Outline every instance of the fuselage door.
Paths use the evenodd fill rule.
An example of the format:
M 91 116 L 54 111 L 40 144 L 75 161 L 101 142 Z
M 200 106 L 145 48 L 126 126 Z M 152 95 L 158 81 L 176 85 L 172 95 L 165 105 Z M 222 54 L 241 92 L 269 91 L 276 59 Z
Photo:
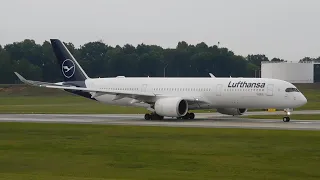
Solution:
M 141 88 L 141 92 L 146 92 L 147 88 L 147 84 L 143 84 Z
M 267 87 L 267 96 L 273 96 L 273 92 L 274 86 L 273 84 L 269 84 Z
M 222 88 L 222 84 L 218 84 L 216 87 L 216 96 L 221 96 Z

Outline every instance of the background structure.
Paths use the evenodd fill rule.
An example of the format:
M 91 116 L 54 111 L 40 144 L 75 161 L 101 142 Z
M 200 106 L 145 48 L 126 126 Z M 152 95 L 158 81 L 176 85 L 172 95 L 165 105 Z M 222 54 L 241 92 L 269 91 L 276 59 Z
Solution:
M 272 78 L 285 80 L 292 83 L 311 83 L 320 82 L 320 62 L 313 62 L 315 61 L 309 62 L 273 62 L 268 61 L 264 62 L 261 62 L 261 77 L 264 78 Z

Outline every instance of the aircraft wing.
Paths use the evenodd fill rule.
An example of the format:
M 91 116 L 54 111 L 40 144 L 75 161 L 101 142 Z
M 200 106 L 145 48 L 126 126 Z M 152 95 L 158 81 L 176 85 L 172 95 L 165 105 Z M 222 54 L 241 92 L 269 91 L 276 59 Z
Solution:
M 28 80 L 26 79 L 18 73 L 16 71 L 15 73 L 20 80 L 26 84 L 34 86 L 50 88 L 67 90 L 71 90 L 82 91 L 86 92 L 99 93 L 100 95 L 105 94 L 121 95 L 133 97 L 134 95 L 139 96 L 155 97 L 154 96 L 156 95 L 152 93 L 141 92 L 138 92 L 130 93 L 130 91 L 118 91 L 120 90 L 115 91 L 107 90 L 99 88 L 92 88 L 80 87 L 65 85 L 60 84 L 56 83 L 52 83 L 37 81 Z
M 53 83 L 37 81 L 28 80 L 26 79 L 18 73 L 14 72 L 16 75 L 23 83 L 34 86 L 50 88 L 66 90 L 81 91 L 88 92 L 92 94 L 92 97 L 95 97 L 100 96 L 106 94 L 115 95 L 117 96 L 113 99 L 116 100 L 121 99 L 126 97 L 136 99 L 141 101 L 154 102 L 158 99 L 170 97 L 170 96 L 159 94 L 152 93 L 148 92 L 126 91 L 122 91 L 118 90 L 115 91 L 98 88 L 77 87 L 76 86 L 64 85 L 61 83 Z M 201 99 L 192 97 L 180 97 L 192 104 L 195 103 L 207 103 L 207 102 Z

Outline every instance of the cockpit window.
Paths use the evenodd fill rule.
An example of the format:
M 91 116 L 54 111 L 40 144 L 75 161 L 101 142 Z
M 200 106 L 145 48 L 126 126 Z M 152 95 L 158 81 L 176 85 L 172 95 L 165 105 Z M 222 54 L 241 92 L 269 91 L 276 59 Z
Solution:
M 296 88 L 288 88 L 284 91 L 289 92 L 301 92 Z

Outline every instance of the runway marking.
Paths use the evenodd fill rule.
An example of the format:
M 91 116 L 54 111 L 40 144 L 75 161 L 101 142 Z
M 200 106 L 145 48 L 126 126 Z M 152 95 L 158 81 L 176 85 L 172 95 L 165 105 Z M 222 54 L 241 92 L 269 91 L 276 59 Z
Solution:
M 292 122 L 294 123 L 307 124 L 314 124 L 316 122 Z

